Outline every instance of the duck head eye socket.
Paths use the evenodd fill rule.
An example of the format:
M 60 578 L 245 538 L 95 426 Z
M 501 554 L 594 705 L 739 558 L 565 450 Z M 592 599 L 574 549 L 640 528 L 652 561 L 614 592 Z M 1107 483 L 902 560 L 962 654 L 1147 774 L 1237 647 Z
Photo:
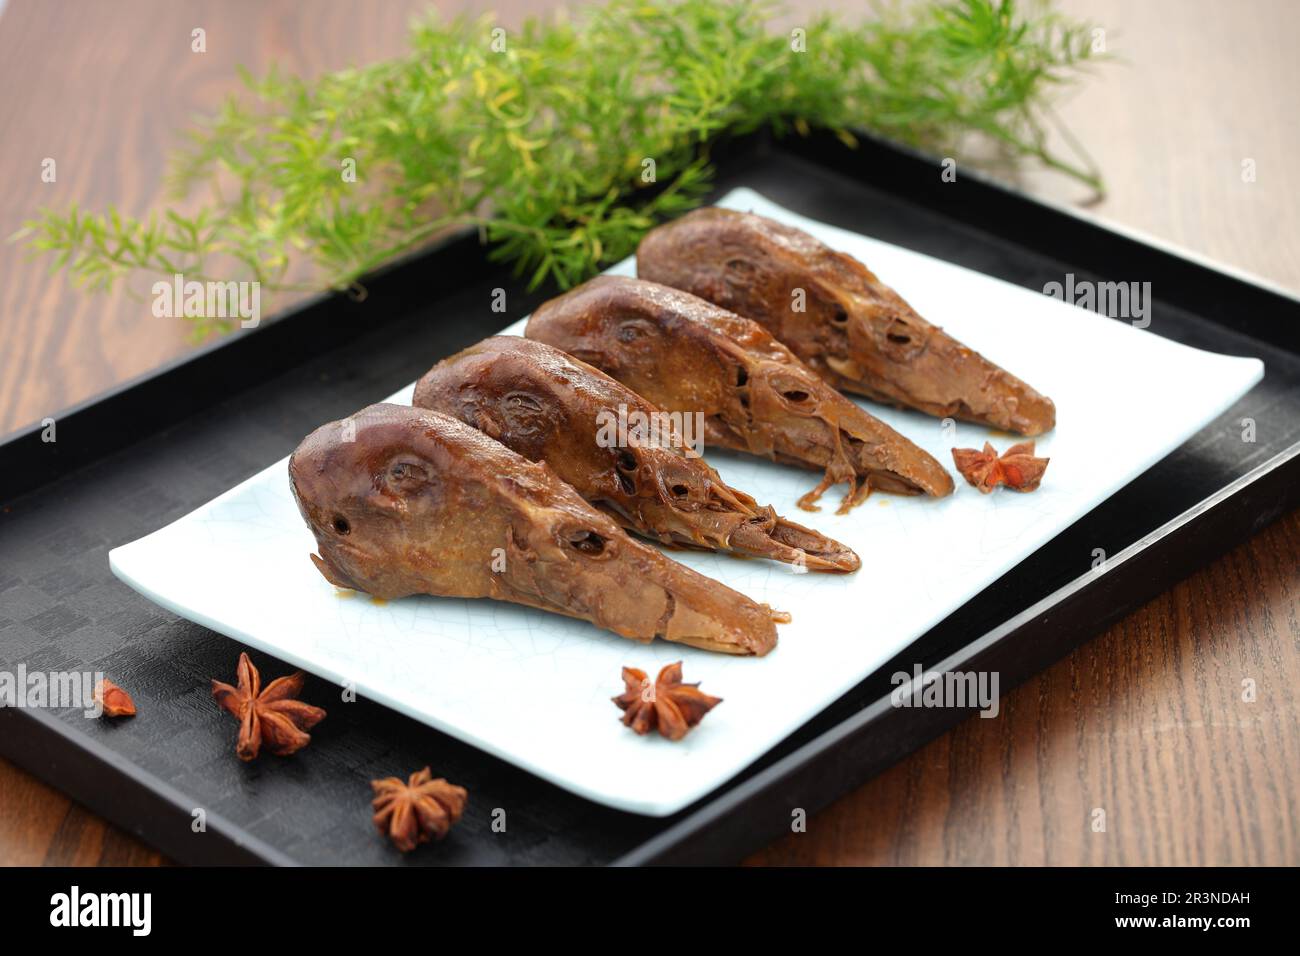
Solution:
M 430 482 L 429 471 L 420 462 L 402 459 L 392 461 L 388 466 L 386 473 L 387 483 L 391 489 L 404 493 L 416 493 Z
M 597 555 L 603 553 L 605 546 L 605 538 L 593 531 L 580 531 L 570 535 L 568 539 L 570 545 L 576 550 L 586 554 Z
M 425 476 L 423 469 L 418 466 L 408 462 L 395 462 L 390 466 L 389 473 L 394 480 L 417 479 L 423 479 Z
M 634 472 L 637 468 L 637 462 L 635 457 L 631 452 L 623 451 L 618 457 L 618 468 L 625 472 Z
M 686 497 L 689 493 L 689 489 L 686 485 L 678 483 L 680 484 L 674 484 L 670 489 L 673 495 L 677 497 Z
M 639 318 L 629 318 L 618 324 L 616 331 L 616 337 L 621 343 L 629 344 L 641 339 L 652 337 L 657 334 L 657 327 L 647 320 Z
M 795 403 L 799 403 L 807 401 L 810 396 L 808 392 L 800 390 L 790 390 L 783 393 L 784 397 L 788 400 Z
M 332 521 L 332 526 L 336 533 L 340 535 L 345 535 L 349 534 L 351 529 L 349 521 L 343 515 L 335 515 Z
M 837 304 L 834 308 L 832 316 L 832 321 L 838 324 L 846 323 L 848 318 L 847 312 L 843 306 Z

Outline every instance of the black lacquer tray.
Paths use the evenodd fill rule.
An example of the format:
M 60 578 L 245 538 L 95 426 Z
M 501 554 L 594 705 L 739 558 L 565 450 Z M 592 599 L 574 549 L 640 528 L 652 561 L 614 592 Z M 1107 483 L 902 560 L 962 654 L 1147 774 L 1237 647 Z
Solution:
M 428 864 L 578 864 L 735 861 L 789 830 L 793 808 L 814 812 L 970 714 L 961 710 L 892 708 L 888 675 L 920 664 L 943 670 L 997 670 L 1004 692 L 1300 502 L 1300 300 L 969 176 L 945 184 L 935 161 L 865 137 L 856 151 L 820 134 L 778 142 L 756 135 L 721 147 L 718 193 L 746 184 L 792 210 L 1038 290 L 1072 272 L 1079 279 L 1152 282 L 1151 332 L 1212 351 L 1262 358 L 1266 378 L 1217 421 L 962 607 L 734 780 L 672 818 L 646 818 L 594 805 L 412 720 L 368 702 L 334 706 L 310 747 L 293 758 L 242 765 L 232 755 L 233 721 L 215 712 L 206 682 L 231 673 L 238 644 L 156 607 L 110 575 L 107 551 L 170 522 L 284 456 L 317 424 L 346 415 L 415 379 L 435 361 L 525 315 L 550 292 L 525 293 L 471 236 L 451 240 L 373 277 L 365 303 L 328 296 L 57 417 L 57 443 L 43 443 L 38 426 L 0 443 L 0 670 L 105 671 L 133 691 L 142 716 L 120 724 L 86 719 L 79 710 L 0 709 L 0 752 L 179 861 L 195 863 Z M 369 824 L 369 779 L 427 765 L 471 790 L 466 818 L 445 842 L 402 858 L 376 835 Z M 338 690 L 314 680 L 307 699 L 328 704 Z M 507 288 L 510 314 L 491 312 L 492 288 Z M 268 674 L 287 671 L 283 663 L 256 654 Z M 1244 418 L 1255 420 L 1256 441 L 1242 441 Z M 507 808 L 504 833 L 492 825 L 496 808 Z M 1111 556 L 1094 570 L 1094 547 Z

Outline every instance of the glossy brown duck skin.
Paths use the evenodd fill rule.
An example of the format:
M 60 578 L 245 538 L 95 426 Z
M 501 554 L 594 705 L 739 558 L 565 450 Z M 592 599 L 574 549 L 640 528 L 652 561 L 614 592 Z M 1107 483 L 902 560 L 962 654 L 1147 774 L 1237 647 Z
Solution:
M 638 276 L 682 289 L 759 322 L 835 387 L 939 417 L 959 418 L 1026 435 L 1039 435 L 1055 426 L 1054 402 L 921 317 L 897 294 L 856 259 L 833 250 L 804 232 L 756 215 L 709 206 L 652 230 L 640 244 L 637 257 Z M 796 290 L 803 290 L 805 311 L 794 311 Z
M 553 345 L 599 368 L 651 402 L 670 411 L 705 414 L 705 442 L 825 472 L 821 483 L 799 502 L 804 509 L 817 510 L 814 503 L 830 485 L 848 481 L 851 487 L 840 508 L 841 513 L 864 498 L 871 488 L 907 494 L 947 495 L 954 489 L 951 477 L 933 457 L 838 393 L 758 324 L 678 290 L 634 278 L 602 276 L 540 306 L 528 322 L 526 336 Z
M 585 499 L 629 529 L 669 544 L 770 558 L 814 570 L 847 572 L 859 569 L 861 560 L 850 548 L 777 515 L 772 508 L 729 486 L 701 458 L 688 456 L 682 433 L 672 427 L 668 415 L 604 373 L 547 344 L 515 336 L 496 336 L 439 363 L 417 383 L 413 405 L 448 414 L 480 430 L 532 461 L 544 461 Z M 655 421 L 665 426 L 658 442 L 624 431 L 630 447 L 618 447 L 612 425 L 621 420 L 627 424 Z
M 763 655 L 777 643 L 773 613 L 766 607 L 665 557 L 655 549 L 629 537 L 615 522 L 589 505 L 545 465 L 531 462 L 463 422 L 428 410 L 375 404 L 346 420 L 325 425 L 308 436 L 291 457 L 288 470 L 299 509 L 316 538 L 319 553 L 311 558 L 328 582 L 388 599 L 418 594 L 505 600 L 583 619 L 627 638 L 647 642 L 656 637 L 730 654 Z

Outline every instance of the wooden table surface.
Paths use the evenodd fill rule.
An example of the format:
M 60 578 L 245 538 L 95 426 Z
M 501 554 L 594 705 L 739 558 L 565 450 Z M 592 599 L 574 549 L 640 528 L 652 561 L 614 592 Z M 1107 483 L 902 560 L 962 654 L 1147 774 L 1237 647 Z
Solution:
M 967 721 L 809 821 L 807 832 L 789 836 L 751 858 L 757 864 L 1300 864 L 1300 714 L 1294 689 L 1300 684 L 1300 515 L 1292 513 L 1005 697 L 999 719 Z M 415 2 L 167 0 L 90 4 L 65 0 L 10 0 L 0 15 L 0 236 L 9 235 L 42 204 L 100 206 L 112 200 L 136 215 L 162 204 L 163 157 L 188 117 L 210 110 L 235 83 L 235 63 L 260 71 L 274 62 L 306 75 L 399 53 Z M 1118 56 L 1060 105 L 1059 113 L 1095 156 L 1108 178 L 1109 196 L 1088 211 L 1298 290 L 1300 286 L 1300 214 L 1291 165 L 1300 148 L 1293 96 L 1300 87 L 1300 60 L 1290 48 L 1300 29 L 1300 5 L 1284 0 L 1222 4 L 1211 0 L 1066 0 L 1062 8 L 1104 24 L 1108 49 Z M 151 317 L 148 305 L 123 294 L 87 298 L 8 244 L 0 245 L 0 433 L 41 418 L 182 353 L 189 347 L 181 322 Z M 158 864 L 160 855 L 9 764 L 0 761 L 0 864 Z M 1032 193 L 1068 203 L 1084 199 L 1081 189 L 1046 172 L 1028 172 L 1017 181 Z M 542 0 L 491 3 L 507 25 L 554 4 Z M 207 53 L 190 52 L 190 30 L 207 30 Z M 57 182 L 40 181 L 45 157 L 57 161 Z M 1106 832 L 1090 827 L 1094 809 L 1106 810 Z M 1247 678 L 1259 688 L 1253 703 L 1241 699 Z M 1254 159 L 1256 180 L 1243 183 L 1241 167 Z M 442 1 L 443 10 L 475 7 Z

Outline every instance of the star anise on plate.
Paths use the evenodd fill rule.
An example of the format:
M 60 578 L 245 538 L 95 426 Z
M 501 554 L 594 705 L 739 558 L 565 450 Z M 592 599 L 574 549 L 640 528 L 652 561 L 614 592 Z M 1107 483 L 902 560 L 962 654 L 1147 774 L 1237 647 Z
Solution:
M 272 753 L 281 756 L 293 754 L 308 744 L 311 738 L 306 732 L 326 716 L 325 710 L 296 700 L 304 685 L 305 675 L 300 671 L 273 681 L 262 689 L 259 671 L 252 665 L 247 653 L 241 653 L 237 670 L 237 687 L 212 680 L 212 695 L 217 704 L 241 722 L 236 751 L 241 760 L 250 761 L 257 757 L 263 745 Z
M 1035 443 L 1031 441 L 1012 445 L 1000 457 L 991 444 L 986 441 L 982 451 L 971 449 L 951 449 L 955 466 L 971 485 L 975 486 L 981 493 L 989 493 L 1000 484 L 1012 490 L 1023 492 L 1031 492 L 1038 489 L 1050 458 L 1034 457 Z
M 94 700 L 101 704 L 103 715 L 110 718 L 134 716 L 137 711 L 132 698 L 126 691 L 107 678 L 103 678 L 94 688 Z
M 664 667 L 652 685 L 644 671 L 626 666 L 621 673 L 627 689 L 623 694 L 612 699 L 624 712 L 623 723 L 641 736 L 655 730 L 670 740 L 679 740 L 723 699 L 702 693 L 696 684 L 682 683 L 682 664 L 680 661 Z
M 402 853 L 409 852 L 422 843 L 442 839 L 461 817 L 468 795 L 466 790 L 441 778 L 433 779 L 430 768 L 426 767 L 410 776 L 409 781 L 391 777 L 372 781 L 374 822 L 380 833 L 388 837 Z

